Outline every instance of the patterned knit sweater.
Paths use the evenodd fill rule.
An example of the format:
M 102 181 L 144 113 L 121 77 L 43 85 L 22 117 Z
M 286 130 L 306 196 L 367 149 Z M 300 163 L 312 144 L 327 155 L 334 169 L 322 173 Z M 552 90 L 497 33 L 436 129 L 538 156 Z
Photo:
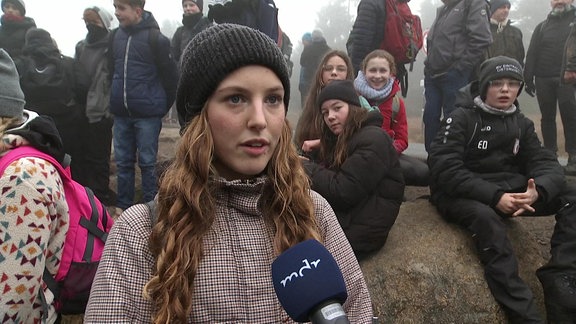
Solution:
M 41 323 L 43 314 L 40 291 L 42 289 L 49 307 L 47 323 L 53 323 L 57 318 L 52 304 L 54 296 L 47 288 L 42 277 L 45 266 L 54 276 L 58 270 L 62 253 L 65 236 L 68 230 L 68 206 L 65 200 L 62 181 L 56 168 L 47 161 L 37 158 L 21 158 L 8 166 L 0 179 L 0 323 Z M 0 156 L 5 155 L 7 151 L 15 147 L 28 144 L 28 142 L 18 135 L 4 135 L 0 142 Z

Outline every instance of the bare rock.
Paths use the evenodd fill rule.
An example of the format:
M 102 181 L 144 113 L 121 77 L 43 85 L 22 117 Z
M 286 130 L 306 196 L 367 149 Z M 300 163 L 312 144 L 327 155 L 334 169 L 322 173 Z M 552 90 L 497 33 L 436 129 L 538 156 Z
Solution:
M 492 296 L 484 279 L 482 267 L 476 253 L 470 233 L 462 228 L 444 221 L 435 208 L 425 199 L 417 199 L 403 203 L 397 221 L 390 233 L 386 245 L 374 256 L 360 263 L 370 291 L 376 316 L 380 318 L 380 323 L 505 323 L 506 319 L 503 312 Z M 509 235 L 518 258 L 521 277 L 528 283 L 535 295 L 536 302 L 544 317 L 545 313 L 541 287 L 535 273 L 536 269 L 545 263 L 536 239 L 518 220 L 512 218 L 509 222 Z

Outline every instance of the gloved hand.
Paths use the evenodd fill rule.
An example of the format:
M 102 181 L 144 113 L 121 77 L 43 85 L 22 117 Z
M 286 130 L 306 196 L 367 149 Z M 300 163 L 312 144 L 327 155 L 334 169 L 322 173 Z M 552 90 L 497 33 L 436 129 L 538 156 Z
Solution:
M 535 91 L 535 86 L 533 82 L 534 81 L 528 81 L 530 82 L 526 82 L 525 87 L 525 92 L 532 97 L 536 96 L 535 95 L 536 89 Z

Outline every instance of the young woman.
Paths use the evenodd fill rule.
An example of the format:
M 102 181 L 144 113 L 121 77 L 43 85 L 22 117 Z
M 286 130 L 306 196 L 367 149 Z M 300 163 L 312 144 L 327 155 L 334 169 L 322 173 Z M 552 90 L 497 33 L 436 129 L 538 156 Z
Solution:
M 177 109 L 187 123 L 173 162 L 161 180 L 155 211 L 145 205 L 136 205 L 125 211 L 112 229 L 93 285 L 85 319 L 87 323 L 149 322 L 158 323 L 221 323 L 225 322 L 268 323 L 292 322 L 276 298 L 271 277 L 271 264 L 278 255 L 297 243 L 313 238 L 322 242 L 334 257 L 342 270 L 348 291 L 348 298 L 343 307 L 352 322 L 370 323 L 372 314 L 370 297 L 359 266 L 330 206 L 321 196 L 310 191 L 308 180 L 291 141 L 291 131 L 286 118 L 290 88 L 288 72 L 281 50 L 269 37 L 252 28 L 230 24 L 218 24 L 198 34 L 187 48 L 182 58 L 182 72 L 177 95 Z
M 298 148 L 301 148 L 304 141 L 314 139 L 319 139 L 321 134 L 322 121 L 322 117 L 317 108 L 317 97 L 322 88 L 334 80 L 343 80 L 345 79 L 352 80 L 354 76 L 354 72 L 349 57 L 345 52 L 337 50 L 332 50 L 324 56 L 316 72 L 315 81 L 311 86 L 307 97 L 305 106 L 302 108 L 302 112 L 295 130 L 295 143 Z
M 19 323 L 54 323 L 58 319 L 54 307 L 54 295 L 47 287 L 43 279 L 45 269 L 54 276 L 58 271 L 61 261 L 64 242 L 69 226 L 69 209 L 63 194 L 64 190 L 63 182 L 55 166 L 42 158 L 34 157 L 25 157 L 11 162 L 0 176 L 0 204 L 2 224 L 0 230 L 1 241 L 0 248 L 0 271 L 3 277 L 0 283 L 0 312 L 2 316 L 2 322 Z M 57 161 L 62 161 L 64 152 L 58 132 L 52 121 L 31 111 L 24 110 L 24 95 L 20 88 L 19 77 L 14 64 L 7 52 L 0 48 L 0 79 L 2 83 L 0 90 L 0 156 L 5 157 L 9 152 L 22 146 L 31 146 L 54 157 Z
M 393 140 L 394 147 L 399 155 L 399 160 L 406 185 L 427 186 L 428 182 L 429 173 L 427 164 L 421 160 L 401 153 L 408 148 L 408 129 L 405 105 L 399 93 L 401 87 L 395 78 L 396 70 L 393 56 L 384 50 L 376 50 L 369 53 L 364 59 L 362 63 L 362 68 L 354 82 L 357 92 L 366 99 L 368 100 L 369 105 L 378 107 L 383 116 L 382 128 L 388 133 Z
M 361 259 L 378 250 L 383 246 L 398 214 L 404 192 L 404 182 L 396 154 L 390 138 L 381 128 L 382 116 L 377 110 L 369 111 L 362 107 L 351 80 L 338 80 L 330 83 L 320 93 L 318 99 L 319 110 L 324 122 L 320 139 L 320 163 L 304 160 L 304 166 L 312 182 L 312 189 L 321 194 L 331 205 L 358 259 Z

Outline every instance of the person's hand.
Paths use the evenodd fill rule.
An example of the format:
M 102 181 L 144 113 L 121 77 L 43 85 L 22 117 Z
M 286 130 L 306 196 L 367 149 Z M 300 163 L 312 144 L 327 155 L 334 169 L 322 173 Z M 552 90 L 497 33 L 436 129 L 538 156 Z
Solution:
M 302 149 L 303 152 L 310 152 L 320 147 L 320 139 L 317 139 L 313 140 L 307 140 L 303 142 Z
M 536 92 L 534 82 L 532 81 L 527 81 L 525 85 L 525 92 L 532 97 L 534 97 Z
M 496 210 L 497 209 L 501 212 L 507 215 L 515 213 L 517 210 L 514 197 L 509 193 L 504 193 L 498 202 L 496 206 Z
M 563 79 L 564 83 L 569 84 L 571 84 L 576 83 L 576 71 L 565 71 L 564 74 Z
M 517 216 L 522 214 L 525 212 L 534 212 L 535 210 L 531 205 L 536 202 L 539 196 L 535 183 L 534 179 L 529 179 L 526 191 L 522 193 L 513 193 L 510 195 L 514 198 L 514 202 L 517 208 L 517 209 L 512 216 Z

